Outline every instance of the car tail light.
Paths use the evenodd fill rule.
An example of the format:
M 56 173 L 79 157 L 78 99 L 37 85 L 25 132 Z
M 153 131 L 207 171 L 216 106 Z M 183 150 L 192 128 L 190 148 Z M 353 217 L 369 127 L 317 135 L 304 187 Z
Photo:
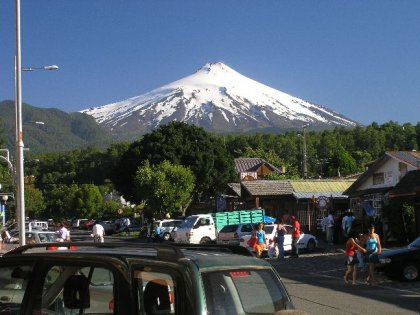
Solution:
M 116 305 L 114 305 L 115 303 L 113 298 L 109 303 L 109 310 L 112 311 L 114 310 L 114 306 Z
M 76 246 L 72 245 L 67 248 L 70 250 L 75 250 L 78 248 Z
M 250 275 L 251 274 L 247 271 L 231 271 L 233 272 L 229 272 L 229 274 L 232 278 L 239 277 L 246 277 Z
M 48 246 L 47 245 L 46 250 L 58 250 L 58 246 Z

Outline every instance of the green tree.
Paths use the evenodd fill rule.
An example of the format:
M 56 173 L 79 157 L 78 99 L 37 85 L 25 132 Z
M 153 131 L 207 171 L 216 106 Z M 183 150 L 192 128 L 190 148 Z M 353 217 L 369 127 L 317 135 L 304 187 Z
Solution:
M 148 208 L 156 211 L 159 217 L 162 218 L 166 215 L 170 215 L 182 213 L 184 216 L 186 207 L 190 200 L 194 189 L 194 183 L 195 179 L 192 171 L 188 168 L 165 161 L 159 164 L 151 166 L 149 162 L 145 161 L 138 169 L 134 181 L 135 192 L 137 200 L 143 200 Z
M 101 194 L 98 186 L 91 184 L 81 184 L 75 192 L 73 199 L 72 205 L 76 212 L 78 217 L 85 217 L 89 218 L 93 217 L 97 217 L 102 208 L 103 204 L 103 197 Z
M 133 183 L 137 169 L 143 161 L 148 160 L 152 166 L 167 160 L 171 163 L 189 167 L 195 176 L 196 180 L 195 186 L 196 188 L 195 192 L 198 199 L 212 195 L 224 189 L 226 184 L 235 178 L 234 165 L 233 160 L 225 148 L 221 137 L 214 136 L 206 132 L 201 128 L 183 123 L 179 122 L 172 122 L 167 125 L 162 126 L 150 133 L 145 135 L 142 139 L 133 143 L 122 157 L 114 171 L 112 179 L 116 189 L 120 191 L 126 199 L 136 202 L 141 202 L 136 196 Z
M 58 222 L 64 219 L 75 218 L 80 218 L 80 217 L 76 208 L 74 208 L 73 203 L 74 196 L 79 187 L 75 184 L 70 185 L 52 185 L 48 191 L 45 191 L 44 195 L 46 203 L 46 208 L 44 214 L 45 217 L 52 218 Z
M 29 185 L 25 187 L 25 208 L 26 216 L 28 216 L 31 218 L 42 218 L 46 207 L 44 199 L 42 192 L 38 189 L 30 185 Z M 47 219 L 49 218 L 45 218 L 43 219 Z

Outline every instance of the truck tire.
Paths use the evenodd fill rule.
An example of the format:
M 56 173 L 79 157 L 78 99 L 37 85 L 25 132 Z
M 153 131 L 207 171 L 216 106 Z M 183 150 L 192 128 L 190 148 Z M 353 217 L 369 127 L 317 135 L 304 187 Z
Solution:
M 211 239 L 208 237 L 204 237 L 200 240 L 200 244 L 209 244 L 211 243 Z

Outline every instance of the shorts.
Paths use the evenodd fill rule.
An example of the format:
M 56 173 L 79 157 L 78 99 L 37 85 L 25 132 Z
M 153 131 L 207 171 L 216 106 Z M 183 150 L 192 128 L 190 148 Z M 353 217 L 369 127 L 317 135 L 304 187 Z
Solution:
M 344 265 L 346 266 L 350 266 L 358 264 L 359 262 L 356 256 L 346 256 L 346 259 Z
M 378 255 L 376 251 L 367 251 L 365 254 L 364 258 L 364 262 L 367 263 L 375 263 L 375 264 L 379 263 L 379 259 Z

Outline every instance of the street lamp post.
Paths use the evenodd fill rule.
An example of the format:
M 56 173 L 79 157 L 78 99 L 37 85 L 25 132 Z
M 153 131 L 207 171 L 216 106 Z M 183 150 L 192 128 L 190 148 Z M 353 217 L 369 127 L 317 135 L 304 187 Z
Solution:
M 21 63 L 21 41 L 20 18 L 20 0 L 15 0 L 16 41 L 15 73 L 15 88 L 16 96 L 15 100 L 16 116 L 16 155 L 17 159 L 15 167 L 16 171 L 17 198 L 16 199 L 17 213 L 19 232 L 19 245 L 25 245 L 25 213 L 24 190 L 24 166 L 23 159 L 24 161 L 23 153 L 24 149 L 22 121 L 22 104 L 21 81 L 21 71 L 46 70 L 57 70 L 58 66 L 55 65 L 39 67 L 28 67 L 22 68 Z
M 15 100 L 16 112 L 16 154 L 17 158 L 16 165 L 16 173 L 17 195 L 16 201 L 19 232 L 19 245 L 25 245 L 25 214 L 24 191 L 24 180 L 23 157 L 23 149 L 24 145 L 23 143 L 22 120 L 22 110 L 21 87 L 21 42 L 20 19 L 20 0 L 15 0 L 16 9 L 15 14 L 16 12 L 16 49 L 15 68 L 15 82 L 16 96 Z
M 308 124 L 307 124 L 303 126 L 303 178 L 306 179 L 307 177 L 307 155 L 306 138 L 306 129 L 308 126 Z

